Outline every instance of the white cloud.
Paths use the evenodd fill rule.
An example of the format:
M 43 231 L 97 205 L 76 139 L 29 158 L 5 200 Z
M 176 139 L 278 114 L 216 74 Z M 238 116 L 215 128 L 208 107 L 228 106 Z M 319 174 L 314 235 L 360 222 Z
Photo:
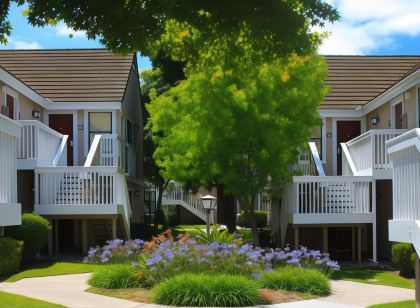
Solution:
M 56 28 L 56 33 L 58 34 L 56 35 L 70 37 L 68 36 L 77 37 L 82 37 L 86 35 L 87 34 L 83 31 L 77 31 L 69 27 L 64 24 L 59 24 Z
M 34 41 L 28 41 L 24 39 L 17 37 L 16 39 L 8 37 L 8 41 L 7 45 L 1 45 L 0 49 L 40 49 L 42 48 L 40 44 L 38 42 Z
M 337 8 L 341 17 L 340 21 L 334 24 L 328 24 L 323 30 L 329 32 L 330 36 L 325 40 L 319 51 L 323 54 L 365 54 L 376 50 L 382 47 L 393 47 L 395 44 L 393 37 L 397 35 L 406 35 L 414 37 L 420 36 L 420 0 L 331 0 L 330 3 Z

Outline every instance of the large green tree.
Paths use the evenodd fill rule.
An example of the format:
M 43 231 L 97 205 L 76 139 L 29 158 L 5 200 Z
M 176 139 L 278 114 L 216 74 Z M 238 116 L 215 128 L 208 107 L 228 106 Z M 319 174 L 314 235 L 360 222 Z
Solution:
M 323 83 L 326 73 L 324 62 L 319 56 L 291 56 L 268 63 L 257 65 L 246 59 L 230 64 L 231 70 L 226 70 L 224 66 L 211 65 L 206 67 L 205 62 L 199 64 L 199 70 L 190 70 L 187 79 L 160 96 L 152 95 L 152 102 L 149 107 L 155 133 L 154 137 L 158 145 L 154 156 L 165 177 L 184 182 L 199 182 L 202 186 L 212 182 L 222 184 L 226 192 L 233 194 L 238 200 L 252 227 L 255 244 L 259 243 L 254 212 L 254 202 L 256 195 L 268 187 L 278 187 L 282 180 L 288 177 L 287 166 L 296 160 L 299 147 L 307 141 L 311 127 L 320 123 L 317 108 L 326 93 Z
M 216 43 L 222 36 L 229 37 L 230 33 L 242 31 L 246 27 L 255 48 L 269 55 L 275 54 L 279 56 L 293 52 L 304 54 L 313 49 L 318 43 L 320 38 L 318 34 L 311 31 L 312 27 L 323 26 L 325 22 L 335 21 L 338 17 L 337 12 L 327 3 L 322 0 L 218 0 L 207 1 L 187 0 L 180 1 L 174 0 L 17 0 L 1 0 L 0 5 L 0 41 L 4 41 L 11 32 L 12 25 L 8 19 L 8 12 L 12 3 L 27 6 L 26 15 L 29 23 L 35 26 L 43 26 L 62 21 L 75 30 L 86 31 L 88 37 L 93 39 L 98 38 L 109 49 L 122 52 L 139 51 L 146 55 L 150 55 L 155 52 L 154 42 L 159 40 L 165 32 L 167 22 L 172 20 L 187 24 L 192 28 L 200 31 L 207 42 Z M 235 41 L 231 41 L 231 46 L 235 46 Z

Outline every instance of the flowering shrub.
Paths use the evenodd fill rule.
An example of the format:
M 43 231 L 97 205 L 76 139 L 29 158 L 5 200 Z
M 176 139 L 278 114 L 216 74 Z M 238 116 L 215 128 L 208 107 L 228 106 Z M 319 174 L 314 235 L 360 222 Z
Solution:
M 84 260 L 84 262 L 89 263 L 99 263 L 106 264 L 123 263 L 127 263 L 137 261 L 138 256 L 141 254 L 143 242 L 142 240 L 131 240 L 125 241 L 118 239 L 110 241 L 107 241 L 107 245 L 100 247 L 98 246 L 90 248 L 87 256 Z
M 138 271 L 138 275 L 144 286 L 152 286 L 165 279 L 181 273 L 195 273 L 239 275 L 255 279 L 261 278 L 263 272 L 272 272 L 274 268 L 290 265 L 312 269 L 316 269 L 327 275 L 339 268 L 338 263 L 329 259 L 328 255 L 302 247 L 298 250 L 291 250 L 287 247 L 283 249 L 266 249 L 255 248 L 249 244 L 243 244 L 240 239 L 232 240 L 228 243 L 221 243 L 217 242 L 205 243 L 188 236 L 182 236 L 174 239 L 170 231 L 160 235 L 149 242 L 144 242 L 137 240 L 125 242 L 121 240 L 109 241 L 107 246 L 91 248 L 85 261 L 95 263 L 131 263 Z

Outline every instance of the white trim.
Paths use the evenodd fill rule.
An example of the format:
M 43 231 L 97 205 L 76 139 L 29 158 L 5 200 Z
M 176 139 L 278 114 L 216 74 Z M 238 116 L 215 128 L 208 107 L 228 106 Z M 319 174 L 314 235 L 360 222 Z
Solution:
M 336 176 L 337 174 L 337 121 L 359 121 L 360 123 L 361 133 L 362 135 L 362 119 L 348 118 L 333 118 L 333 128 L 332 126 L 333 131 L 332 132 L 333 142 L 332 147 L 333 145 L 333 175 Z
M 416 92 L 415 94 L 416 100 L 415 104 L 416 106 L 415 111 L 416 109 L 416 124 L 415 122 L 416 127 L 420 127 L 420 115 L 419 117 L 420 108 L 419 103 L 420 105 L 420 97 L 419 92 L 420 90 L 420 86 L 418 86 L 414 88 Z
M 400 95 L 406 91 L 420 83 L 420 68 L 413 73 L 407 77 L 401 80 L 383 93 L 372 100 L 369 103 L 362 107 L 363 113 L 366 114 L 378 108 L 382 105 L 390 101 L 396 97 L 396 96 Z
M 3 132 L 4 132 L 17 138 L 20 138 L 21 136 L 21 130 L 22 126 L 17 122 L 1 114 L 0 115 L 0 131 Z
M 359 118 L 363 116 L 362 110 L 360 109 L 347 110 L 343 110 L 337 109 L 339 110 L 331 109 L 318 109 L 319 113 L 322 118 L 332 118 L 336 117 L 345 118 Z
M 112 134 L 116 134 L 117 130 L 116 125 L 116 111 L 114 110 L 108 109 L 104 109 L 98 110 L 92 109 L 88 110 L 86 109 L 84 110 L 83 123 L 83 128 L 84 128 L 83 132 L 84 140 L 83 145 L 84 143 L 84 147 L 83 154 L 84 152 L 84 157 L 87 157 L 88 153 L 89 145 L 89 118 L 88 116 L 89 112 L 111 113 L 111 132 Z
M 78 122 L 78 116 L 77 111 L 67 110 L 68 111 L 47 110 L 45 112 L 44 120 L 44 124 L 48 126 L 49 126 L 49 115 L 60 114 L 72 114 L 73 116 L 73 163 L 74 167 L 79 165 L 78 156 L 78 149 L 79 145 L 78 138 L 78 128 L 77 130 Z
M 52 102 L 50 101 L 51 106 L 47 106 L 49 110 L 86 110 L 88 109 L 93 111 L 96 110 L 101 110 L 105 109 L 110 110 L 121 110 L 121 103 L 119 102 L 56 102 Z
M 2 93 L 4 93 L 4 106 L 8 105 L 7 104 L 7 95 L 11 96 L 14 100 L 13 105 L 13 120 L 19 120 L 20 118 L 20 108 L 19 96 L 18 92 L 17 92 L 6 85 L 2 87 Z
M 19 93 L 28 98 L 39 105 L 44 108 L 48 108 L 50 103 L 43 97 L 34 91 L 18 79 L 9 73 L 5 70 L 1 68 L 0 69 L 0 80 L 10 87 L 12 88 Z
M 322 126 L 321 135 L 322 141 L 321 139 L 322 145 L 322 157 L 321 162 L 325 164 L 326 163 L 327 151 L 327 146 L 326 148 L 327 140 L 327 133 L 326 118 L 322 118 L 323 123 Z

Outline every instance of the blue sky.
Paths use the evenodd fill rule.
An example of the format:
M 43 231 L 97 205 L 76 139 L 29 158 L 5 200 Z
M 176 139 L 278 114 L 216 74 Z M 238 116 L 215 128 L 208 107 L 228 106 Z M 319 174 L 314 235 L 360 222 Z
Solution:
M 333 25 L 329 24 L 322 30 L 330 33 L 329 37 L 320 48 L 319 53 L 323 54 L 392 55 L 399 54 L 403 55 L 420 54 L 420 0 L 326 0 L 338 9 L 342 19 Z M 104 47 L 97 41 L 89 41 L 82 32 L 76 32 L 61 23 L 55 27 L 35 28 L 29 25 L 22 15 L 22 9 L 13 4 L 10 13 L 9 17 L 13 25 L 13 30 L 7 46 L 0 45 L 0 48 L 15 49 L 62 48 L 89 48 Z M 150 68 L 150 62 L 147 58 L 139 57 L 139 69 L 145 69 Z M 73 34 L 73 38 L 69 38 L 69 34 Z

